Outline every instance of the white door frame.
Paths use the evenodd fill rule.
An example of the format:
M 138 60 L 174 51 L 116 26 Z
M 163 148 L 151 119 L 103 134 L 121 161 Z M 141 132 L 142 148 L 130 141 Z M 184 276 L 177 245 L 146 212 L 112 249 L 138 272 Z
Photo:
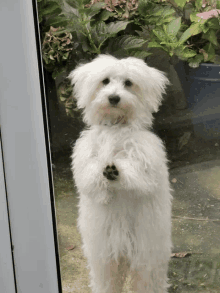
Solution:
M 1 132 L 0 134 L 0 234 L 1 232 L 0 241 L 0 292 L 10 292 L 15 293 L 14 271 L 13 264 L 11 244 L 10 231 L 9 219 L 8 210 L 7 199 L 5 185 L 5 180 L 3 164 L 3 157 L 1 143 Z
M 47 123 L 45 106 L 43 78 L 40 53 L 35 1 L 19 0 L 0 0 L 0 34 L 1 38 L 0 53 L 0 122 L 4 167 L 4 174 L 1 160 L 0 163 L 0 230 L 0 292 L 9 293 L 61 293 L 61 286 L 55 213 L 51 164 L 49 149 Z M 10 228 L 7 214 L 9 213 Z M 7 267 L 7 271 L 3 269 Z

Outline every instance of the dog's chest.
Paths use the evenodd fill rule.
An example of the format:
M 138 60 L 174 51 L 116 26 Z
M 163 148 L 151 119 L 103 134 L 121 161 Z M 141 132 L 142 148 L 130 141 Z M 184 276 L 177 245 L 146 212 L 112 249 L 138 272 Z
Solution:
M 118 156 L 122 157 L 122 156 L 126 157 L 132 150 L 135 146 L 135 139 L 131 133 L 120 131 L 106 131 L 102 130 L 104 131 L 97 132 L 96 136 L 94 136 L 93 145 L 93 153 L 95 153 L 99 158 L 104 160 L 108 158 Z

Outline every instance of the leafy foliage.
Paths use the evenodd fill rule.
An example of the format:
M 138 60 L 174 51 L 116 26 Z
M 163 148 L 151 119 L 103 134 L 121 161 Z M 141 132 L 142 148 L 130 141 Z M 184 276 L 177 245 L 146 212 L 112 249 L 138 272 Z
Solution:
M 181 59 L 187 61 L 191 67 L 198 67 L 201 62 L 217 62 L 216 52 L 220 49 L 218 40 L 220 28 L 220 19 L 219 14 L 220 10 L 215 10 L 220 8 L 220 1 L 212 0 L 207 1 L 205 0 L 185 0 L 153 1 L 141 0 L 139 7 L 139 11 L 143 18 L 146 26 L 147 26 L 150 32 L 151 40 L 148 47 L 155 47 L 163 49 L 171 56 L 176 55 Z M 148 13 L 152 10 L 152 14 Z
M 69 0 L 68 3 L 64 1 L 64 13 L 69 20 L 67 29 L 72 32 L 79 45 L 78 49 L 83 51 L 84 59 L 88 60 L 92 59 L 96 55 L 102 53 L 109 53 L 114 54 L 120 50 L 126 56 L 128 53 L 128 49 L 123 43 L 119 43 L 121 36 L 129 39 L 131 37 L 126 32 L 127 27 L 133 21 L 129 20 L 117 20 L 116 13 L 108 10 L 103 10 L 103 8 L 106 8 L 105 3 L 101 2 L 96 3 L 88 6 L 78 2 L 77 3 Z M 136 36 L 139 46 L 133 42 L 133 46 L 136 50 L 141 49 L 142 44 L 146 42 L 143 38 L 141 43 L 140 41 L 139 43 L 140 37 Z M 110 46 L 114 38 L 115 46 Z M 129 49 L 131 49 L 130 45 Z
M 59 4 L 55 1 L 39 0 L 37 0 L 38 4 L 38 19 L 40 24 L 44 23 L 43 24 L 43 32 L 45 32 L 49 31 L 50 27 L 51 26 L 58 28 L 56 27 L 63 27 L 67 25 L 67 19 L 66 17 L 62 15 L 62 9 Z
M 130 33 L 128 26 L 133 24 L 132 16 L 136 13 L 137 7 L 137 2 L 132 0 L 129 7 L 126 1 L 118 1 L 119 5 L 116 5 L 112 10 L 105 2 L 90 3 L 86 0 L 63 0 L 62 5 L 54 1 L 38 0 L 39 20 L 41 24 L 42 44 L 42 48 L 44 67 L 48 70 L 53 72 L 52 76 L 55 78 L 61 73 L 70 71 L 80 62 L 84 62 L 89 61 L 97 55 L 101 53 L 108 53 L 119 57 L 132 56 L 145 59 L 150 53 L 142 49 L 147 40 L 133 31 Z M 65 96 L 64 92 L 69 93 L 69 86 L 65 81 L 61 86 L 62 90 L 62 94 L 60 94 L 60 98 L 65 104 L 68 115 L 75 115 L 74 110 L 74 100 Z
M 220 51 L 219 44 L 220 20 L 219 14 L 220 10 L 220 1 L 214 0 L 119 0 L 112 1 L 108 0 L 103 1 L 97 0 L 62 0 L 61 4 L 55 1 L 37 0 L 42 43 L 44 65 L 46 69 L 52 71 L 54 79 L 62 72 L 69 72 L 80 62 L 86 62 L 92 60 L 97 54 L 108 53 L 118 57 L 133 56 L 144 59 L 150 55 L 149 49 L 154 47 L 164 49 L 171 57 L 175 55 L 188 62 L 191 67 L 198 67 L 201 62 L 214 62 L 220 64 L 220 57 L 216 54 Z M 70 93 L 70 86 L 66 81 L 61 85 L 60 98 L 65 104 L 68 115 L 75 116 L 75 102 Z
M 137 16 L 138 1 L 134 0 L 117 0 L 111 1 L 105 1 L 105 6 L 103 12 L 104 14 L 109 13 L 112 15 L 110 16 L 114 15 L 114 17 L 120 20 L 129 19 L 131 19 Z M 100 0 L 92 0 L 88 5 L 88 7 L 97 3 L 104 2 Z
M 53 78 L 54 78 L 62 72 L 62 65 L 68 58 L 70 53 L 73 49 L 72 37 L 71 33 L 65 31 L 64 29 L 60 28 L 53 28 L 51 25 L 49 32 L 46 33 L 42 44 L 42 54 L 45 68 L 49 71 L 53 71 Z

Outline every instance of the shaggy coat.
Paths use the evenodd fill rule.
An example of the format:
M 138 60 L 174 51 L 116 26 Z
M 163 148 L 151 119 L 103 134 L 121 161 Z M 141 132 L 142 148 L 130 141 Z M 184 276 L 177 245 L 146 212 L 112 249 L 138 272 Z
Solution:
M 84 253 L 88 261 L 88 265 L 90 272 L 91 286 L 93 293 L 106 293 L 121 292 L 126 275 L 130 273 L 132 290 L 141 293 L 167 293 L 167 271 L 171 250 L 171 197 L 166 155 L 162 141 L 149 130 L 152 124 L 152 112 L 156 112 L 161 102 L 165 87 L 169 82 L 163 73 L 146 65 L 143 61 L 132 57 L 119 60 L 111 56 L 101 55 L 93 61 L 77 68 L 70 74 L 78 107 L 84 109 L 84 121 L 88 124 L 88 129 L 82 132 L 74 147 L 72 167 L 76 186 L 79 193 L 79 209 L 78 226 L 82 239 Z

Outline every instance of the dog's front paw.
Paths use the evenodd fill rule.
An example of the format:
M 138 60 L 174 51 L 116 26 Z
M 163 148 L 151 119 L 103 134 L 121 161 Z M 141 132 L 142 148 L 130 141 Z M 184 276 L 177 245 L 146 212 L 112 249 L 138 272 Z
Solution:
M 109 180 L 116 180 L 119 174 L 118 170 L 117 169 L 114 164 L 111 166 L 108 165 L 105 169 L 104 168 L 103 175 Z

